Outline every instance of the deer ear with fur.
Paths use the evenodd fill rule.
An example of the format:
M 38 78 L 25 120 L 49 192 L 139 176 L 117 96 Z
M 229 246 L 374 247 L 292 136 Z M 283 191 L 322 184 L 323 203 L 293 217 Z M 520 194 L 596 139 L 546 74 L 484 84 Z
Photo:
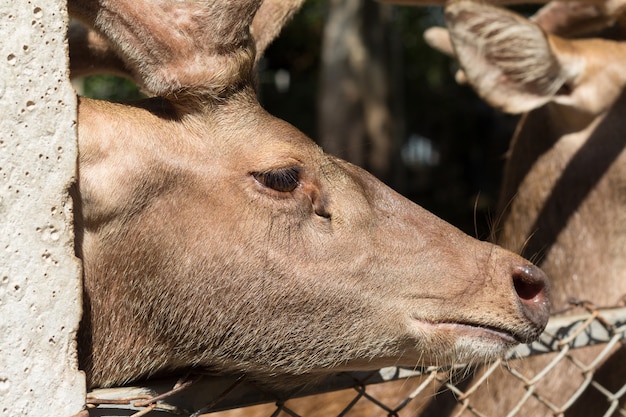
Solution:
M 551 47 L 548 37 L 538 26 L 527 19 L 503 8 L 463 0 L 450 4 L 446 9 L 446 21 L 455 54 L 469 82 L 480 96 L 493 106 L 509 113 L 522 113 L 538 107 L 549 101 L 568 81 L 567 76 Z
M 180 1 L 166 0 L 139 1 L 135 0 L 121 0 L 102 2 L 96 7 L 89 2 L 76 0 L 68 3 L 69 12 L 88 26 L 94 29 L 115 47 L 114 51 L 134 80 L 150 94 L 177 97 L 187 95 L 220 98 L 227 96 L 235 86 L 252 83 L 255 47 L 250 31 L 252 21 L 263 0 L 214 0 L 206 1 L 184 0 Z M 150 12 L 146 13 L 145 7 L 150 7 Z

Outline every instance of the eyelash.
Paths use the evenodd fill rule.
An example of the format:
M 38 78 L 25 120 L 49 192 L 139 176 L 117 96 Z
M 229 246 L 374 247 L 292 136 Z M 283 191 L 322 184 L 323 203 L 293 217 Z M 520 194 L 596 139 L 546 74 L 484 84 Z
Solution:
M 260 172 L 251 173 L 257 181 L 266 187 L 279 192 L 285 192 L 285 193 L 294 191 L 299 186 L 299 176 L 300 172 L 297 167 L 291 167 L 287 168 Z

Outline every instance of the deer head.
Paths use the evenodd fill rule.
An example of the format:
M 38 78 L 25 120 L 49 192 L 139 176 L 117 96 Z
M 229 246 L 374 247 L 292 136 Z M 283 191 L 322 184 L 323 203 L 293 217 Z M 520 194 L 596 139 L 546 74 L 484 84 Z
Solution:
M 98 32 L 123 64 L 123 70 L 156 97 L 127 105 L 80 99 L 78 124 L 80 156 L 76 222 L 79 254 L 84 262 L 85 311 L 80 340 L 80 357 L 91 387 L 111 385 L 182 368 L 203 367 L 225 372 L 245 372 L 256 378 L 271 375 L 318 375 L 341 370 L 372 369 L 389 365 L 443 364 L 496 358 L 513 345 L 534 340 L 546 324 L 549 307 L 545 274 L 527 261 L 492 244 L 477 241 L 392 191 L 365 171 L 325 153 L 299 130 L 265 112 L 257 101 L 253 82 L 257 40 L 266 45 L 283 21 L 263 8 L 282 3 L 253 1 L 100 0 L 70 2 L 70 11 Z

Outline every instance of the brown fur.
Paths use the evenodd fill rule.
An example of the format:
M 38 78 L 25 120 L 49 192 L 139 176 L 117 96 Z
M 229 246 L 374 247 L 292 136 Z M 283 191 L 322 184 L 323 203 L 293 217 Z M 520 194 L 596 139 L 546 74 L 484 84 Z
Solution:
M 342 370 L 371 369 L 389 365 L 439 364 L 494 359 L 516 343 L 535 339 L 546 324 L 549 305 L 544 274 L 525 260 L 493 245 L 473 239 L 397 194 L 359 168 L 326 154 L 294 127 L 266 113 L 257 102 L 252 83 L 254 41 L 248 30 L 258 4 L 237 1 L 177 2 L 173 11 L 169 1 L 105 0 L 98 2 L 76 1 L 69 9 L 106 38 L 149 93 L 167 96 L 127 105 L 81 99 L 78 107 L 79 179 L 77 190 L 77 246 L 84 265 L 85 311 L 80 340 L 80 360 L 90 386 L 107 386 L 192 367 L 208 368 L 222 372 L 243 372 L 257 379 L 273 375 L 319 375 Z M 286 170 L 295 180 L 292 185 L 283 175 Z

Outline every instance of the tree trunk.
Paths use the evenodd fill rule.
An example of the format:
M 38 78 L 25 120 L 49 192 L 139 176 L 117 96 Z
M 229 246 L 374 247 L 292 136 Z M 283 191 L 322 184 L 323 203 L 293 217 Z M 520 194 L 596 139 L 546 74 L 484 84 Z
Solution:
M 328 19 L 325 27 L 322 48 L 322 62 L 319 103 L 319 142 L 326 151 L 365 168 L 384 181 L 393 179 L 394 155 L 398 153 L 394 138 L 399 133 L 393 129 L 396 124 L 389 105 L 392 87 L 390 75 L 391 51 L 398 48 L 392 48 L 388 28 L 392 10 L 391 6 L 381 5 L 372 1 L 330 0 Z

